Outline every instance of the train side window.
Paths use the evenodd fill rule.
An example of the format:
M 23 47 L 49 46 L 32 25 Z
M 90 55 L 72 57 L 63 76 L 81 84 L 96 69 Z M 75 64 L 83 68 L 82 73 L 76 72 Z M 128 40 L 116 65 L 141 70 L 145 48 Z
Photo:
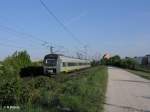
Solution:
M 62 65 L 64 66 L 62 67 L 66 67 L 66 63 L 64 61 Z
M 68 63 L 68 66 L 77 66 L 77 64 L 72 62 Z
M 71 63 L 68 63 L 68 66 L 73 66 L 73 63 L 69 62 Z

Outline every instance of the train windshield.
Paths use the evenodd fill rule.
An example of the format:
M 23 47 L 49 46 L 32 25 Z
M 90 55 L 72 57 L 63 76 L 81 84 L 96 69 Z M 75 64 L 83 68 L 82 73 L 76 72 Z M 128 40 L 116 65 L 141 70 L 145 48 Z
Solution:
M 46 59 L 45 61 L 46 65 L 51 66 L 56 66 L 57 64 L 57 60 L 55 59 Z

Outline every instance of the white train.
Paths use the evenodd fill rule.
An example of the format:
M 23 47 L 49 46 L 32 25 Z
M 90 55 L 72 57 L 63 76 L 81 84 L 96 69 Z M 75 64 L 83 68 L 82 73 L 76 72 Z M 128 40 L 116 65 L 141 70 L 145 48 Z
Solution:
M 89 60 L 85 60 L 74 58 L 69 57 L 57 54 L 49 54 L 45 56 L 44 59 L 43 64 L 44 62 L 44 74 L 57 74 L 61 72 L 69 72 L 81 69 L 90 67 L 91 65 L 90 66 L 90 62 Z

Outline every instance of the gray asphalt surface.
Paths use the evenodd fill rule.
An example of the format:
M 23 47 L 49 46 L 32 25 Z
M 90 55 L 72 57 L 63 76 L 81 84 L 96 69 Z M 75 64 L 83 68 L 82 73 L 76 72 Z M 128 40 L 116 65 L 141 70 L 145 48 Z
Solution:
M 105 112 L 150 112 L 150 80 L 147 80 L 121 69 L 113 67 L 109 67 L 108 70 L 109 76 L 108 80 L 108 84 L 106 96 L 105 108 Z

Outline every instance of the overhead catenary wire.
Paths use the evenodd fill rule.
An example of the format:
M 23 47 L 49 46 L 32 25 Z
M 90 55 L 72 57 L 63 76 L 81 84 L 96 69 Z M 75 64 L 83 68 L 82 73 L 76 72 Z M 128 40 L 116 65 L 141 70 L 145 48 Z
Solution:
M 34 40 L 34 41 L 36 40 L 37 41 L 41 42 L 40 46 L 46 47 L 47 45 L 50 45 L 49 42 L 46 41 L 32 35 L 33 35 L 22 31 L 19 31 L 19 30 L 15 29 L 8 26 L 5 26 L 5 25 L 0 25 L 0 28 L 4 29 L 6 31 L 12 32 L 16 34 L 19 34 L 20 36 L 14 36 L 17 37 L 21 39 L 20 36 L 22 37 L 27 37 L 24 39 L 29 40 L 30 43 L 32 38 L 32 41 Z M 29 46 L 33 46 L 33 44 Z M 15 42 L 12 42 L 12 43 L 15 43 Z M 34 43 L 33 41 L 32 43 Z M 12 48 L 13 46 L 11 46 Z M 5 46 L 6 46 L 6 43 Z M 17 47 L 14 47 L 17 48 Z M 30 39 L 30 40 L 29 39 Z M 9 46 L 10 46 L 10 45 Z M 21 47 L 22 48 L 22 47 Z M 32 49 L 33 49 L 33 48 Z M 36 48 L 37 49 L 37 48 Z
M 46 39 L 46 41 L 31 34 L 24 32 L 21 31 L 17 29 L 14 29 L 8 26 L 2 25 L 0 25 L 0 27 L 6 29 L 8 31 L 10 31 L 20 35 L 23 37 L 27 37 L 26 40 L 27 38 L 30 39 L 28 38 L 33 39 L 37 41 L 40 41 L 41 42 L 41 46 L 50 46 L 51 45 Z M 83 43 L 77 38 L 76 37 L 65 25 L 61 22 L 53 12 L 49 10 L 49 9 L 42 0 L 40 0 L 41 3 L 44 8 L 45 6 L 45 8 L 52 17 L 53 15 L 53 19 L 54 17 L 55 19 L 64 30 L 70 34 L 71 38 L 72 38 L 77 41 L 80 45 L 83 45 Z
M 8 44 L 0 42 L 0 46 L 10 47 L 11 48 L 15 48 L 24 49 L 24 47 L 22 46 L 14 45 L 10 44 L 6 43 Z
M 37 47 L 27 47 L 18 45 L 18 43 L 13 42 L 11 43 L 10 43 L 6 42 L 8 43 L 0 41 L 0 46 L 8 47 L 13 48 L 22 49 L 26 50 L 24 49 L 32 49 L 30 48 L 37 50 Z M 8 41 L 8 40 L 7 39 L 7 41 Z M 10 42 L 10 41 L 9 40 L 9 42 Z M 13 44 L 12 45 L 12 43 L 13 43 Z
M 48 43 L 48 42 L 39 38 L 34 36 L 31 34 L 20 31 L 12 28 L 8 26 L 0 25 L 0 27 L 9 31 L 11 31 L 17 34 L 19 34 L 23 36 L 25 36 L 31 39 L 33 39 L 37 41 L 39 41 L 43 43 Z
M 41 5 L 42 5 L 49 14 L 50 15 L 54 18 L 59 25 L 70 35 L 72 39 L 73 39 L 81 45 L 83 44 L 74 34 L 73 32 L 68 29 L 70 28 L 66 28 L 68 27 L 64 24 L 63 23 L 56 15 L 52 12 L 42 0 L 40 0 Z
M 29 40 L 30 43 L 32 38 L 32 41 L 34 40 L 35 41 L 35 40 L 41 42 L 41 46 L 45 47 L 49 49 L 51 48 L 49 47 L 53 47 L 54 48 L 55 47 L 56 49 L 57 45 L 51 46 L 53 45 L 49 43 L 51 42 L 46 41 L 34 36 L 31 34 L 23 32 L 17 29 L 15 29 L 5 25 L 0 25 L 0 31 L 2 29 L 3 30 L 8 32 L 8 33 L 12 32 L 16 34 L 18 34 L 14 36 L 20 39 L 22 39 L 21 37 L 26 37 L 28 38 L 24 38 L 24 39 Z M 0 45 L 1 44 L 7 47 L 24 48 L 23 47 L 10 45 L 11 44 L 5 44 L 4 42 L 4 45 L 1 41 Z M 14 44 L 17 45 L 18 43 L 15 44 L 15 41 L 12 42 L 10 39 L 5 38 L 4 40 L 5 40 Z M 30 44 L 29 46 L 33 46 L 33 44 L 32 45 Z M 18 35 L 19 33 L 19 37 Z M 33 42 L 31 43 L 35 43 Z M 36 47 L 35 49 L 37 49 Z
M 1 40 L 0 45 L 3 45 L 7 47 L 12 47 L 22 49 L 32 49 L 37 50 L 38 49 L 42 49 L 42 47 L 33 46 L 33 44 L 28 44 L 22 45 L 22 43 L 14 41 L 7 39 L 1 39 L 2 41 Z

